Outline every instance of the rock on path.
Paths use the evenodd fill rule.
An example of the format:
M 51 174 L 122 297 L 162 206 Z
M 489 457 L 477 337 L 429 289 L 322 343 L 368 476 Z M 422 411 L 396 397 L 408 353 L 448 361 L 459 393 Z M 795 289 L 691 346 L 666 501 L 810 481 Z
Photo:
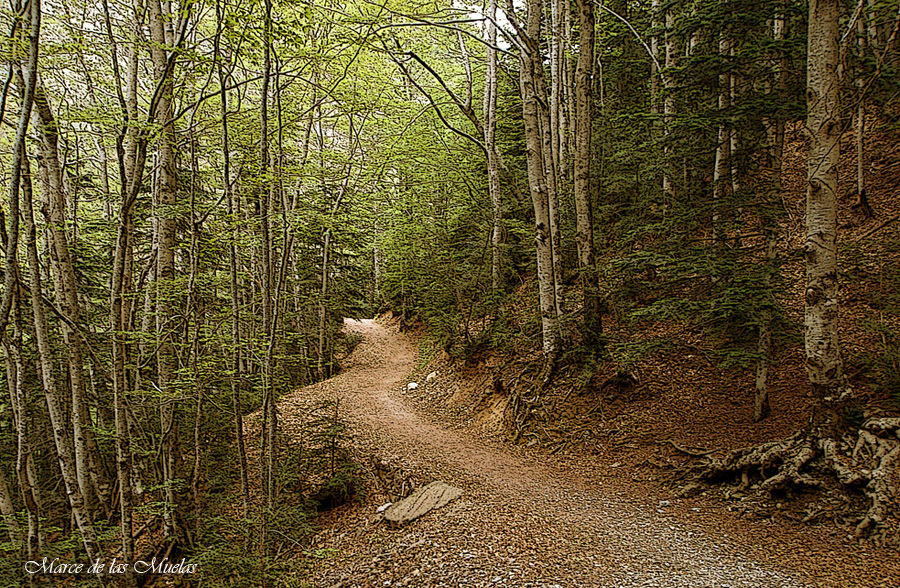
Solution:
M 433 510 L 444 506 L 461 495 L 463 490 L 439 481 L 434 481 L 413 491 L 410 495 L 387 508 L 384 513 L 384 518 L 391 523 L 400 524 L 406 523 L 414 520 Z

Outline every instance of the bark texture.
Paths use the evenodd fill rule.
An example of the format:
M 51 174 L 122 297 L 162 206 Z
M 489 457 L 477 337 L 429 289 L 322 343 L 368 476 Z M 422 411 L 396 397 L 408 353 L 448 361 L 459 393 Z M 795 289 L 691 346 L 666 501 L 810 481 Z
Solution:
M 576 243 L 579 270 L 581 274 L 584 300 L 584 338 L 589 345 L 595 345 L 600 341 L 602 334 L 601 306 L 595 260 L 593 205 L 591 193 L 592 127 L 591 113 L 594 60 L 594 13 L 592 0 L 578 0 L 579 32 L 579 51 L 576 65 L 575 80 L 576 109 L 575 126 L 574 195 L 576 214 Z
M 157 254 L 155 299 L 156 303 L 157 367 L 158 385 L 165 395 L 160 407 L 160 422 L 163 435 L 161 442 L 161 463 L 163 475 L 165 500 L 168 504 L 165 517 L 166 536 L 179 537 L 176 508 L 178 501 L 174 488 L 178 476 L 176 455 L 178 430 L 176 423 L 174 380 L 177 366 L 173 339 L 174 289 L 175 270 L 176 206 L 178 184 L 175 145 L 175 131 L 173 111 L 173 74 L 165 47 L 170 46 L 167 30 L 172 19 L 159 0 L 152 0 L 147 4 L 151 37 L 151 55 L 159 90 L 159 97 L 155 120 L 161 129 L 157 153 L 158 162 L 154 208 Z
M 544 150 L 549 149 L 549 139 L 544 140 L 549 122 L 546 110 L 546 90 L 544 85 L 543 56 L 540 47 L 541 23 L 541 0 L 528 0 L 525 29 L 520 29 L 522 36 L 520 81 L 526 142 L 526 157 L 529 185 L 535 217 L 535 240 L 539 294 L 539 301 L 542 329 L 542 347 L 545 356 L 552 357 L 557 353 L 559 345 L 558 322 L 558 308 L 554 256 L 550 190 L 549 183 L 553 177 L 547 165 L 551 158 Z M 512 6 L 508 7 L 506 16 L 514 18 Z
M 843 372 L 838 337 L 837 222 L 837 187 L 840 150 L 838 21 L 840 13 L 838 0 L 811 0 L 809 7 L 807 101 L 808 113 L 806 129 L 810 139 L 807 178 L 806 238 L 804 248 L 806 264 L 805 311 L 805 344 L 806 364 L 810 383 L 823 394 L 832 394 L 842 384 Z

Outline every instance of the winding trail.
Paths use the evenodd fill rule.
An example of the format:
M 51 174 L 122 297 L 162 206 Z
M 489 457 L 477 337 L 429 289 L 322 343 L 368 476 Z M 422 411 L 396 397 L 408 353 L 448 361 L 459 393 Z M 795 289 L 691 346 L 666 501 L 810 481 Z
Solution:
M 752 560 L 740 544 L 725 536 L 711 536 L 669 514 L 666 508 L 634 504 L 622 490 L 571 471 L 552 458 L 531 456 L 501 444 L 477 439 L 429 420 L 405 404 L 402 393 L 417 358 L 417 348 L 403 335 L 372 320 L 347 320 L 345 327 L 364 336 L 339 376 L 288 395 L 279 406 L 285 423 L 312 398 L 327 395 L 341 399 L 341 411 L 361 452 L 373 453 L 424 478 L 440 479 L 464 489 L 463 497 L 397 530 L 373 519 L 379 497 L 369 497 L 362 505 L 343 507 L 325 516 L 315 547 L 333 556 L 314 561 L 313 576 L 316 586 L 600 586 L 725 587 L 808 586 L 797 573 Z

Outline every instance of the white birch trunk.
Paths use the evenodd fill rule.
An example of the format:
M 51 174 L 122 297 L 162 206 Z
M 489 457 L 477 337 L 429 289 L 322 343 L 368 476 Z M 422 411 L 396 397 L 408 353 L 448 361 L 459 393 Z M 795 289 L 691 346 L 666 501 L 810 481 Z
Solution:
M 100 551 L 90 512 L 85 506 L 84 493 L 76 470 L 75 455 L 67 425 L 67 420 L 60 396 L 60 388 L 52 359 L 53 355 L 48 326 L 43 305 L 42 295 L 43 291 L 34 219 L 32 185 L 28 160 L 24 156 L 24 145 L 21 145 L 23 208 L 26 236 L 26 248 L 29 270 L 29 282 L 35 341 L 38 353 L 38 370 L 44 389 L 44 397 L 48 410 L 54 443 L 66 494 L 73 517 L 82 535 L 82 540 L 88 559 L 93 560 L 99 556 Z
M 811 0 L 809 6 L 807 96 L 808 112 L 806 128 L 810 141 L 808 160 L 806 214 L 806 239 L 804 247 L 806 263 L 805 312 L 805 350 L 808 375 L 812 386 L 823 395 L 834 393 L 843 386 L 843 370 L 838 335 L 837 221 L 837 197 L 840 144 L 838 57 L 838 26 L 840 7 L 837 0 Z
M 489 0 L 488 9 L 489 20 L 485 23 L 486 59 L 486 70 L 483 106 L 484 130 L 484 141 L 487 157 L 488 190 L 491 207 L 492 226 L 491 233 L 491 290 L 495 293 L 499 290 L 501 281 L 501 259 L 500 250 L 503 226 L 502 207 L 500 191 L 499 165 L 495 142 L 497 94 L 497 52 L 495 48 L 497 41 L 497 31 L 494 23 L 497 15 L 497 0 Z
M 575 82 L 576 114 L 575 123 L 574 196 L 576 212 L 576 243 L 579 269 L 581 273 L 584 305 L 584 339 L 591 346 L 600 341 L 602 327 L 599 288 L 595 264 L 593 206 L 591 198 L 592 124 L 591 118 L 594 65 L 595 26 L 592 0 L 577 0 L 579 22 L 579 50 L 576 66 Z
M 526 158 L 529 186 L 535 217 L 535 240 L 540 313 L 542 328 L 542 348 L 545 356 L 552 361 L 559 348 L 558 319 L 552 249 L 550 208 L 548 196 L 548 177 L 546 164 L 549 154 L 545 154 L 541 120 L 542 116 L 541 95 L 537 83 L 543 83 L 542 55 L 540 50 L 541 12 L 541 0 L 529 0 L 527 4 L 526 26 L 523 30 L 520 70 L 520 86 L 526 142 Z M 511 4 L 507 9 L 507 18 L 516 19 Z
M 676 44 L 676 35 L 674 30 L 675 18 L 674 8 L 666 8 L 665 17 L 665 25 L 666 29 L 665 40 L 665 60 L 666 74 L 663 81 L 666 92 L 664 99 L 664 123 L 665 135 L 668 140 L 676 111 L 674 92 L 674 83 L 672 77 L 672 71 L 676 64 L 677 49 Z M 667 139 L 664 150 L 663 194 L 668 198 L 674 197 L 674 192 L 672 166 L 670 161 L 671 155 L 671 150 Z
M 173 14 L 163 11 L 161 0 L 149 0 L 148 13 L 151 37 L 151 54 L 156 80 L 160 87 L 156 121 L 162 129 L 158 144 L 158 162 L 154 209 L 155 229 L 157 245 L 156 276 L 155 281 L 158 385 L 164 395 L 160 406 L 161 454 L 165 502 L 169 503 L 164 516 L 166 537 L 180 537 L 175 511 L 179 503 L 173 484 L 178 476 L 177 465 L 178 427 L 176 422 L 174 381 L 176 364 L 172 325 L 175 269 L 176 206 L 178 181 L 175 147 L 175 134 L 173 102 L 173 71 L 168 66 L 168 47 L 171 34 L 166 33 Z

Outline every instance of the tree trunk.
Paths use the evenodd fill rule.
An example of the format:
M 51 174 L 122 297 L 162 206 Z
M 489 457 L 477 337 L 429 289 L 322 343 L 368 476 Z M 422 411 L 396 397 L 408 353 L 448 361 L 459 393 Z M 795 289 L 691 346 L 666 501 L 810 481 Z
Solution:
M 673 70 L 677 64 L 676 59 L 677 52 L 676 41 L 674 8 L 668 7 L 665 13 L 665 62 L 666 74 L 663 79 L 665 91 L 664 104 L 664 125 L 666 140 L 664 148 L 663 194 L 667 199 L 674 198 L 674 190 L 671 157 L 671 147 L 670 142 L 674 116 L 676 112 L 674 89 Z
M 542 346 L 545 357 L 552 361 L 559 349 L 558 316 L 550 226 L 551 222 L 548 194 L 548 177 L 545 159 L 541 117 L 541 95 L 538 89 L 538 81 L 543 82 L 542 54 L 540 49 L 541 9 L 541 0 L 527 0 L 526 28 L 521 30 L 520 83 L 526 143 L 526 160 L 530 192 L 535 216 L 535 240 L 540 313 L 542 328 Z M 507 19 L 517 19 L 509 6 L 506 11 Z
M 844 385 L 843 370 L 838 337 L 837 226 L 837 188 L 840 145 L 838 58 L 838 25 L 840 10 L 838 0 L 811 0 L 809 7 L 807 96 L 808 112 L 806 128 L 810 139 L 806 212 L 806 238 L 804 249 L 806 264 L 805 310 L 805 348 L 807 372 L 813 387 L 823 395 L 832 394 Z
M 502 204 L 500 194 L 499 165 L 495 140 L 497 96 L 497 52 L 495 48 L 497 41 L 497 33 L 495 23 L 497 12 L 497 0 L 489 0 L 488 11 L 489 20 L 485 24 L 486 48 L 486 68 L 483 110 L 484 126 L 484 141 L 487 154 L 487 168 L 489 197 L 491 205 L 492 228 L 491 233 L 491 292 L 497 294 L 501 283 L 501 261 L 500 248 L 503 230 Z
M 240 398 L 242 375 L 241 348 L 241 319 L 238 280 L 237 245 L 240 236 L 237 224 L 236 204 L 231 175 L 230 140 L 228 122 L 228 92 L 226 88 L 227 77 L 224 70 L 220 48 L 221 34 L 224 23 L 224 11 L 221 1 L 216 1 L 217 29 L 214 53 L 220 90 L 220 107 L 223 159 L 223 182 L 229 219 L 233 225 L 232 238 L 229 243 L 229 277 L 231 308 L 231 332 L 232 338 L 230 383 L 234 431 L 240 469 L 240 486 L 244 518 L 248 517 L 250 508 L 248 464 L 244 440 L 243 417 Z
M 739 130 L 735 124 L 730 125 L 729 140 L 729 153 L 731 184 L 731 191 L 733 195 L 737 195 L 741 188 L 738 164 L 738 157 L 740 146 Z M 729 75 L 729 101 L 733 108 L 738 104 L 737 99 L 737 74 L 732 71 Z M 732 67 L 734 67 L 736 51 L 735 48 L 736 40 L 730 39 L 728 45 L 728 54 L 732 63 Z
M 720 216 L 719 209 L 722 205 L 722 201 L 727 194 L 726 189 L 730 172 L 731 145 L 729 127 L 725 119 L 726 113 L 730 105 L 730 73 L 721 73 L 718 77 L 719 87 L 717 97 L 718 114 L 720 118 L 717 135 L 713 174 L 713 201 L 712 232 L 714 240 L 722 238 L 718 231 Z M 730 54 L 730 39 L 724 32 L 719 35 L 719 56 L 723 59 Z
M 51 259 L 50 269 L 57 294 L 57 303 L 64 317 L 60 325 L 67 354 L 72 407 L 72 419 L 77 472 L 82 487 L 89 489 L 85 496 L 88 508 L 94 512 L 97 505 L 93 504 L 94 497 L 104 509 L 108 509 L 108 483 L 101 471 L 99 450 L 91 432 L 93 424 L 89 415 L 81 338 L 78 330 L 81 324 L 77 282 L 65 228 L 66 196 L 65 183 L 58 153 L 58 128 L 47 95 L 39 84 L 35 92 L 36 126 L 42 135 L 40 141 L 42 190 L 46 205 L 43 209 L 50 239 Z
M 576 65 L 575 82 L 576 110 L 575 126 L 574 193 L 576 212 L 576 243 L 579 267 L 581 273 L 584 302 L 584 337 L 587 344 L 593 346 L 601 341 L 602 325 L 598 278 L 595 265 L 593 206 L 591 198 L 592 122 L 591 118 L 592 96 L 592 81 L 594 70 L 594 14 L 592 0 L 578 0 L 577 4 L 579 16 L 579 51 Z
M 660 26 L 658 17 L 659 13 L 659 0 L 652 0 L 651 7 L 652 20 L 651 25 L 652 34 L 650 42 L 650 49 L 652 56 L 650 67 L 650 113 L 653 115 L 658 115 L 660 111 L 659 107 L 660 85 L 660 73 L 657 65 L 659 54 L 659 37 L 657 33 Z M 654 127 L 657 123 L 657 117 L 653 116 L 653 121 Z
M 28 532 L 25 551 L 30 559 L 34 559 L 40 548 L 40 524 L 41 510 L 38 492 L 38 485 L 32 452 L 30 417 L 26 409 L 27 403 L 23 380 L 25 369 L 22 353 L 24 347 L 21 316 L 21 289 L 17 286 L 11 310 L 13 318 L 13 338 L 9 342 L 4 333 L 0 333 L 4 349 L 7 368 L 7 382 L 16 434 L 16 453 L 15 468 L 19 491 L 26 508 L 28 519 Z M 18 275 L 18 268 L 14 266 L 8 269 Z
M 39 547 L 39 530 L 40 512 L 37 501 L 37 486 L 30 449 L 29 425 L 23 381 L 24 365 L 22 355 L 23 345 L 19 299 L 21 295 L 19 284 L 18 257 L 21 209 L 20 204 L 20 191 L 30 179 L 22 177 L 23 173 L 27 173 L 25 144 L 36 88 L 41 17 L 41 0 L 33 0 L 30 4 L 28 38 L 28 60 L 22 77 L 21 100 L 12 152 L 7 208 L 8 220 L 4 242 L 5 249 L 3 294 L 0 300 L 0 341 L 4 346 L 7 369 L 6 377 L 17 433 L 16 475 L 28 511 L 29 523 L 29 534 L 26 552 L 31 558 Z M 11 314 L 13 315 L 14 337 L 10 343 L 7 337 L 7 328 Z M 27 226 L 29 234 L 33 234 L 33 227 Z M 25 212 L 30 212 L 30 203 Z M 26 197 L 31 198 L 30 190 Z
M 770 406 L 768 394 L 768 374 L 772 351 L 772 312 L 764 310 L 759 329 L 757 352 L 759 356 L 756 368 L 753 419 L 757 423 L 770 415 Z M 768 292 L 771 286 L 771 272 L 777 271 L 776 261 L 777 257 L 777 249 L 776 230 L 773 222 L 765 228 L 766 238 L 766 246 L 765 261 L 767 273 L 763 285 Z
M 265 0 L 262 94 L 260 108 L 260 153 L 259 166 L 260 174 L 263 179 L 260 183 L 257 201 L 257 212 L 259 221 L 261 245 L 261 283 L 263 332 L 267 345 L 266 349 L 271 349 L 271 338 L 275 336 L 273 318 L 274 278 L 272 260 L 272 244 L 269 220 L 271 195 L 270 160 L 268 142 L 268 113 L 269 85 L 271 73 L 272 15 L 272 0 Z M 267 511 L 262 544 L 268 549 L 266 538 L 268 531 L 268 517 L 272 516 L 275 502 L 276 448 L 277 414 L 275 403 L 272 355 L 267 352 L 263 368 L 264 424 L 264 446 L 263 457 L 261 461 L 263 489 Z
M 149 0 L 148 11 L 151 39 L 151 56 L 159 91 L 156 121 L 161 128 L 157 151 L 158 165 L 154 210 L 157 250 L 155 285 L 157 349 L 157 372 L 158 386 L 163 394 L 160 410 L 160 423 L 162 434 L 160 455 L 163 475 L 164 496 L 167 504 L 164 517 L 166 536 L 180 540 L 182 535 L 177 522 L 178 497 L 175 491 L 175 482 L 178 477 L 177 464 L 178 428 L 175 409 L 177 394 L 174 388 L 176 361 L 173 337 L 174 327 L 171 322 L 175 312 L 174 297 L 176 220 L 177 176 L 173 106 L 173 68 L 168 66 L 166 28 L 172 17 L 169 13 L 164 14 L 160 0 Z
M 860 72 L 855 81 L 855 85 L 857 89 L 857 107 L 855 115 L 856 179 L 856 201 L 853 207 L 867 220 L 873 217 L 873 212 L 867 198 L 864 169 L 865 163 L 864 143 L 865 139 L 865 123 L 866 111 L 863 92 L 864 81 Z M 866 41 L 865 22 L 863 18 L 858 18 L 857 23 L 857 44 L 860 59 L 864 59 L 867 45 Z
M 17 263 L 19 232 L 20 206 L 19 191 L 21 186 L 22 160 L 25 156 L 25 143 L 35 94 L 37 75 L 41 13 L 40 0 L 33 0 L 30 5 L 29 56 L 23 76 L 21 104 L 13 146 L 8 197 L 8 220 L 5 268 L 15 268 Z M 16 275 L 14 271 L 5 271 L 3 296 L 0 300 L 0 333 L 5 332 L 12 304 Z
M 322 265 L 320 277 L 320 298 L 318 312 L 318 334 L 317 351 L 318 379 L 324 380 L 331 369 L 326 370 L 326 360 L 325 362 L 326 348 L 327 310 L 328 284 L 329 266 L 330 259 L 331 231 L 327 227 L 323 233 L 322 248 L 323 248 L 322 257 Z
M 38 353 L 38 369 L 44 389 L 44 397 L 49 413 L 54 443 L 67 497 L 72 514 L 80 531 L 87 558 L 92 561 L 100 554 L 99 546 L 90 513 L 85 504 L 84 495 L 86 490 L 81 486 L 77 471 L 76 458 L 67 426 L 67 420 L 61 401 L 56 369 L 53 363 L 49 330 L 43 306 L 42 295 L 43 290 L 38 253 L 29 162 L 24 155 L 24 144 L 21 145 L 23 218 L 25 222 L 26 247 L 29 269 L 34 335 Z
M 550 53 L 549 57 L 550 73 L 549 122 L 550 155 L 554 166 L 557 170 L 562 170 L 562 160 L 561 153 L 562 134 L 560 131 L 563 118 L 562 94 L 563 90 L 562 79 L 563 56 L 562 39 L 562 0 L 548 0 L 550 7 L 550 24 L 548 32 Z
M 18 544 L 22 539 L 21 529 L 17 521 L 15 514 L 15 510 L 4 470 L 0 467 L 0 516 L 3 520 L 6 528 L 8 537 L 12 545 Z
M 134 561 L 133 514 L 133 480 L 139 480 L 131 451 L 129 417 L 125 399 L 129 391 L 128 367 L 130 346 L 126 332 L 131 328 L 131 300 L 134 229 L 134 207 L 139 192 L 146 159 L 146 141 L 137 131 L 137 76 L 138 68 L 137 43 L 131 45 L 124 90 L 117 85 L 116 90 L 120 108 L 121 123 L 116 138 L 116 153 L 120 183 L 120 202 L 110 281 L 109 318 L 111 334 L 111 351 L 116 474 L 118 481 L 122 556 L 125 561 Z M 117 84 L 119 79 L 118 51 L 111 25 L 111 20 L 108 2 L 103 0 L 107 36 L 110 42 L 110 56 Z M 137 585 L 133 570 L 127 569 L 124 581 L 127 586 Z
M 753 421 L 758 422 L 770 415 L 770 406 L 768 392 L 768 377 L 772 354 L 772 311 L 765 310 L 761 319 L 757 348 L 758 357 L 756 370 Z M 768 121 L 768 132 L 770 136 L 769 153 L 771 180 L 771 193 L 769 197 L 773 204 L 780 201 L 783 188 L 782 176 L 783 172 L 785 123 L 783 115 L 778 114 L 774 121 Z M 766 238 L 765 260 L 766 274 L 764 286 L 768 292 L 771 286 L 771 279 L 778 270 L 777 257 L 777 224 L 770 212 L 764 212 L 763 227 Z M 775 90 L 774 95 L 777 100 L 785 100 L 787 89 L 787 60 L 783 52 L 775 57 L 773 66 L 775 82 Z M 773 39 L 777 44 L 784 40 L 786 32 L 786 22 L 783 15 L 777 14 L 773 21 Z

